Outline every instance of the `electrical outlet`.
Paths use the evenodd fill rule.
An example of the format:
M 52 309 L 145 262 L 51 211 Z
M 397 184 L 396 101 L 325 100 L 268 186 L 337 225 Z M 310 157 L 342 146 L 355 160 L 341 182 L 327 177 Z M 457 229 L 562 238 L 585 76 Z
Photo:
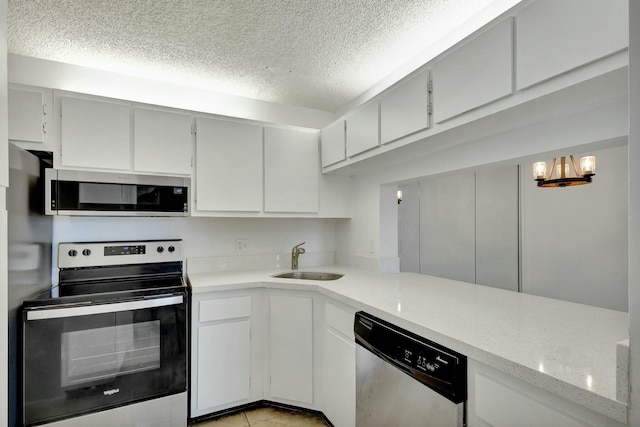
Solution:
M 241 253 L 248 252 L 249 248 L 249 239 L 236 239 L 235 244 L 235 250 L 237 253 Z

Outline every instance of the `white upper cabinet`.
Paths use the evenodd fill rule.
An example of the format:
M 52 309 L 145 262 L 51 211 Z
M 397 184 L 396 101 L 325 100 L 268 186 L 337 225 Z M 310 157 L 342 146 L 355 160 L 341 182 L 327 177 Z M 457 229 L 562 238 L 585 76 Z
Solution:
M 507 19 L 490 28 L 435 62 L 432 69 L 433 89 L 434 121 L 438 123 L 511 94 L 513 85 L 512 30 L 512 19 Z
M 313 213 L 318 212 L 319 198 L 319 159 L 318 138 L 316 133 L 266 127 L 264 131 L 264 159 L 265 169 L 264 178 L 265 212 L 284 212 Z
M 98 169 L 131 170 L 131 155 L 130 109 L 129 104 L 67 97 L 62 97 L 61 102 L 61 163 L 63 167 L 76 167 Z
M 429 71 L 423 71 L 397 84 L 380 98 L 380 121 L 381 143 L 384 144 L 429 127 Z
M 47 139 L 51 117 L 52 105 L 52 91 L 50 90 L 8 88 L 8 134 L 9 140 L 30 142 L 45 143 Z
M 517 88 L 522 89 L 563 73 L 628 47 L 629 30 L 628 25 L 628 1 L 576 0 L 537 0 L 517 13 L 516 38 L 517 78 Z
M 189 115 L 163 111 L 139 108 L 134 108 L 134 170 L 143 172 L 162 173 L 184 175 L 191 175 L 191 161 L 192 157 L 191 142 L 191 129 L 192 119 Z
M 339 120 L 321 130 L 321 136 L 322 166 L 325 167 L 336 163 L 345 160 L 345 120 Z
M 238 122 L 204 118 L 197 118 L 196 154 L 196 210 L 201 211 L 235 211 L 258 212 L 262 210 L 263 198 L 263 161 L 262 128 L 256 125 Z
M 378 102 L 372 102 L 358 110 L 348 117 L 346 121 L 346 155 L 350 157 L 376 147 L 380 144 L 379 129 L 379 106 Z

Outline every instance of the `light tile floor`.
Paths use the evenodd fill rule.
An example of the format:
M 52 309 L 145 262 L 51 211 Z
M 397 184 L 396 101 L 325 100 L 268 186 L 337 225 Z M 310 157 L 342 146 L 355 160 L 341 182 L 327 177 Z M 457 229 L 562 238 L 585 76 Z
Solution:
M 212 420 L 192 424 L 192 427 L 325 427 L 328 425 L 319 417 L 312 414 L 290 411 L 284 409 L 269 407 L 265 407 L 225 416 Z

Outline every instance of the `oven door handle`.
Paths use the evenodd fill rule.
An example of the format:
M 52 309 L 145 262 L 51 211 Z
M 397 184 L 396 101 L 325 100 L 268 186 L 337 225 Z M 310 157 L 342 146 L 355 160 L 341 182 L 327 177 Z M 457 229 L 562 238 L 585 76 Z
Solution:
M 27 321 L 32 320 L 38 320 L 62 318 L 100 314 L 119 312 L 160 307 L 182 304 L 184 300 L 184 295 L 174 295 L 174 296 L 150 299 L 144 299 L 132 301 L 91 305 L 58 308 L 35 310 L 31 310 L 27 312 L 26 317 Z

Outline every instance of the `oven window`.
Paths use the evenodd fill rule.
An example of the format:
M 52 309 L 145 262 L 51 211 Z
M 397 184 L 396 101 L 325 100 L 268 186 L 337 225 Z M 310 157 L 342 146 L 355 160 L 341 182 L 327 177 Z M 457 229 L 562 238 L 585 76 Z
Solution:
M 142 322 L 61 333 L 61 387 L 69 388 L 112 379 L 118 376 L 160 368 L 161 353 L 160 344 L 160 320 Z

